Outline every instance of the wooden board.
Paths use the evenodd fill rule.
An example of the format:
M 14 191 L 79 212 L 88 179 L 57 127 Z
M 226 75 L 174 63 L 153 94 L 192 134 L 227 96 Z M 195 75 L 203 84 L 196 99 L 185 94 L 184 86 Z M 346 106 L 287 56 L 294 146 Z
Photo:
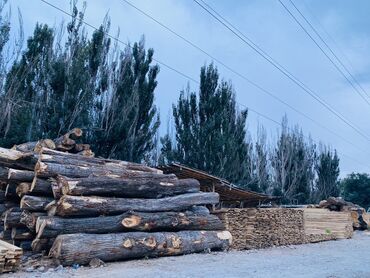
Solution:
M 330 211 L 326 209 L 310 208 L 306 208 L 304 211 L 304 229 L 306 235 L 333 235 L 336 239 L 340 239 L 347 238 L 351 237 L 353 232 L 352 224 L 352 220 L 350 212 L 344 212 Z

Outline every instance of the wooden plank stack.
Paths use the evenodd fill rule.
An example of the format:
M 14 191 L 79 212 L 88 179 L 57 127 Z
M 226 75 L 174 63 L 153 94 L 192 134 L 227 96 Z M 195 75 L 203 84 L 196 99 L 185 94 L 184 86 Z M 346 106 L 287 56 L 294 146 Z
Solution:
M 5 199 L 13 201 L 13 207 L 5 212 L 3 217 L 5 231 L 11 231 L 9 239 L 4 230 L 3 239 L 11 240 L 19 246 L 31 248 L 35 252 L 46 252 L 50 250 L 49 255 L 64 265 L 69 265 L 74 263 L 87 264 L 91 259 L 98 258 L 104 261 L 146 257 L 183 254 L 208 250 L 222 250 L 227 248 L 231 242 L 231 236 L 229 232 L 224 231 L 224 224 L 214 215 L 210 214 L 205 205 L 212 205 L 218 203 L 219 197 L 217 193 L 200 192 L 199 182 L 194 179 L 179 179 L 173 174 L 167 175 L 156 169 L 139 164 L 116 160 L 99 158 L 94 157 L 88 145 L 76 143 L 75 139 L 82 136 L 81 130 L 76 129 L 57 139 L 22 144 L 11 150 L 0 148 L 0 166 L 3 167 L 6 178 L 2 180 L 6 185 Z
M 18 247 L 4 241 L 0 240 L 0 273 L 10 272 L 14 271 L 19 267 L 21 260 L 22 255 L 23 253 L 22 249 Z
M 339 211 L 331 211 L 326 209 L 308 208 L 304 208 L 304 228 L 307 239 L 307 241 L 312 242 L 335 239 L 342 239 L 351 238 L 353 233 L 351 214 L 347 211 L 337 212 Z

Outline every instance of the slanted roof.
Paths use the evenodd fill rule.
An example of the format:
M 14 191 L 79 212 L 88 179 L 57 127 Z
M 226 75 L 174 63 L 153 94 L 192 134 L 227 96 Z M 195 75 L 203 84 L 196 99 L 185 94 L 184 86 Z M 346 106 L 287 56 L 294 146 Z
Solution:
M 201 187 L 201 191 L 211 191 L 214 185 L 215 192 L 219 193 L 220 197 L 220 202 L 230 202 L 241 201 L 245 203 L 256 204 L 264 201 L 277 199 L 279 198 L 260 193 L 243 189 L 236 186 L 226 180 L 207 173 L 203 171 L 195 169 L 176 163 L 173 163 L 168 165 L 159 167 L 163 172 L 168 174 L 171 173 L 175 174 L 179 179 L 188 178 L 193 178 L 199 180 Z

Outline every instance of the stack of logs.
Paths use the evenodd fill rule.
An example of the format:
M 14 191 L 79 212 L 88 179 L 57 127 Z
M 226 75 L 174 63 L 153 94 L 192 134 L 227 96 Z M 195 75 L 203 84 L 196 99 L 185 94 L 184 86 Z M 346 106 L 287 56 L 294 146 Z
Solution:
M 106 261 L 134 258 L 182 254 L 210 250 L 222 250 L 227 248 L 231 242 L 231 234 L 225 231 L 222 222 L 215 216 L 210 214 L 205 205 L 217 204 L 220 198 L 216 192 L 206 193 L 199 191 L 199 181 L 192 179 L 178 179 L 174 174 L 167 175 L 158 170 L 139 164 L 109 159 L 95 158 L 87 144 L 76 144 L 75 140 L 83 135 L 80 129 L 75 129 L 60 138 L 53 140 L 44 140 L 17 146 L 12 150 L 0 149 L 1 183 L 5 184 L 3 216 L 4 225 L 3 240 L 10 240 L 25 249 L 32 248 L 33 252 L 50 251 L 49 255 L 64 265 L 89 263 L 91 259 L 97 258 Z

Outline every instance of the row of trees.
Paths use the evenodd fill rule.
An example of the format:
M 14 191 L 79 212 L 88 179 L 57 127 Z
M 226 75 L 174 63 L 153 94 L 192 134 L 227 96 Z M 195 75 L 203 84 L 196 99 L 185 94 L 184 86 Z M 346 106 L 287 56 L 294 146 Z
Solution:
M 336 151 L 326 146 L 316 146 L 311 139 L 306 139 L 299 127 L 290 128 L 284 117 L 277 141 L 269 144 L 264 127 L 259 127 L 255 143 L 246 130 L 248 111 L 238 109 L 232 84 L 221 80 L 216 67 L 212 64 L 201 68 L 199 92 L 191 92 L 189 88 L 181 92 L 178 102 L 173 107 L 175 135 L 167 134 L 158 140 L 159 114 L 154 103 L 154 96 L 159 68 L 153 61 L 153 49 L 145 49 L 144 40 L 120 50 L 118 43 L 107 36 L 110 28 L 109 18 L 89 37 L 83 26 L 84 9 L 80 13 L 72 2 L 72 20 L 67 24 L 60 24 L 59 28 L 51 28 L 44 24 L 37 24 L 31 36 L 23 46 L 23 33 L 21 28 L 15 41 L 10 39 L 11 29 L 9 16 L 5 11 L 5 1 L 1 3 L 0 24 L 0 145 L 7 147 L 20 143 L 45 138 L 55 138 L 74 127 L 85 129 L 86 141 L 91 144 L 97 155 L 131 161 L 163 164 L 175 161 L 209 172 L 229 180 L 237 185 L 254 190 L 282 196 L 284 201 L 303 203 L 312 202 L 338 194 L 339 159 Z
M 207 67 L 202 67 L 200 75 L 200 85 L 198 93 L 189 91 L 181 92 L 178 102 L 173 107 L 173 114 L 175 129 L 175 138 L 171 138 L 169 134 L 161 139 L 162 147 L 160 163 L 164 164 L 175 161 L 209 172 L 215 175 L 223 177 L 237 185 L 253 190 L 281 196 L 284 202 L 294 202 L 301 203 L 314 202 L 330 196 L 338 196 L 339 159 L 336 151 L 326 146 L 316 146 L 310 138 L 305 138 L 302 131 L 299 127 L 289 128 L 287 118 L 283 119 L 277 142 L 268 146 L 266 133 L 262 126 L 258 129 L 256 142 L 252 141 L 246 132 L 247 110 L 238 111 L 235 99 L 235 95 L 231 82 L 220 81 L 217 69 L 212 64 Z
M 145 50 L 144 40 L 127 47 L 123 50 L 107 36 L 110 24 L 108 18 L 89 38 L 83 26 L 84 12 L 79 12 L 73 5 L 71 21 L 66 26 L 67 33 L 64 37 L 65 28 L 63 23 L 57 31 L 44 24 L 37 24 L 32 35 L 27 41 L 26 48 L 17 58 L 13 59 L 11 66 L 1 65 L 4 69 L 0 94 L 0 144 L 7 147 L 23 142 L 45 137 L 54 138 L 74 127 L 84 128 L 87 136 L 87 141 L 93 145 L 94 150 L 98 155 L 141 162 L 154 146 L 153 138 L 159 126 L 159 115 L 154 104 L 154 91 L 157 85 L 156 79 L 160 68 L 152 63 L 153 49 Z M 1 17 L 0 42 L 4 45 L 9 44 L 10 25 L 8 17 Z M 6 55 L 5 47 L 0 49 L 2 58 Z

